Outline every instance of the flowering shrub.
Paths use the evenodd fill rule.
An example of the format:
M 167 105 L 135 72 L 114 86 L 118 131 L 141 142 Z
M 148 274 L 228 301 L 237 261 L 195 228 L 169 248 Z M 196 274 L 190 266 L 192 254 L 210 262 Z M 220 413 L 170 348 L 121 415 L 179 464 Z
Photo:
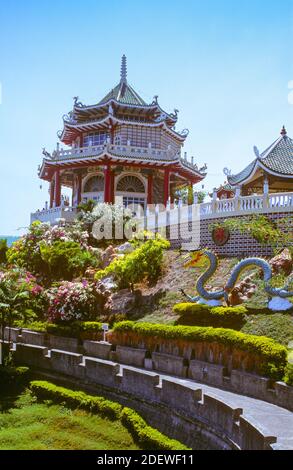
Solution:
M 96 266 L 99 259 L 95 250 L 88 246 L 88 233 L 80 230 L 75 226 L 63 227 L 56 226 L 52 227 L 47 224 L 43 224 L 36 222 L 31 225 L 27 234 L 14 243 L 7 253 L 7 260 L 9 264 L 15 265 L 26 268 L 34 273 L 42 275 L 45 281 L 65 279 L 69 280 L 76 276 L 82 275 L 88 266 Z
M 36 278 L 29 272 L 21 268 L 16 268 L 0 272 L 0 310 L 2 314 L 2 321 L 7 324 L 15 320 L 24 321 L 29 321 L 33 319 L 38 315 L 42 315 L 46 307 L 46 301 L 43 287 L 38 283 Z
M 59 287 L 55 287 L 48 290 L 47 295 L 49 303 L 48 316 L 48 320 L 52 322 L 69 322 L 77 320 L 94 320 L 102 313 L 106 298 L 100 291 L 95 283 L 90 283 L 85 280 L 81 282 L 69 282 L 65 281 L 61 283 Z

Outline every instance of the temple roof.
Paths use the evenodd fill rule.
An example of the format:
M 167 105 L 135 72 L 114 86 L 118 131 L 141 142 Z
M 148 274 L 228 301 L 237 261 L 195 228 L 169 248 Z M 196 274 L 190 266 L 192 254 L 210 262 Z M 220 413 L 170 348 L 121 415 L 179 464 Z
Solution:
M 228 175 L 228 181 L 233 186 L 240 184 L 242 184 L 252 176 L 259 167 L 268 173 L 285 178 L 293 178 L 293 141 L 287 134 L 285 127 L 283 127 L 280 137 L 261 154 L 259 156 L 256 148 L 255 150 L 257 158 L 250 163 L 246 168 L 236 175 Z
M 106 95 L 98 104 L 102 104 L 107 102 L 112 99 L 122 103 L 141 106 L 146 106 L 146 103 L 135 91 L 127 82 L 127 66 L 126 57 L 124 54 L 122 57 L 121 69 L 120 80 L 119 84 Z
M 106 103 L 113 98 L 117 102 L 121 103 L 126 104 L 141 106 L 147 106 L 147 104 L 129 84 L 125 82 L 120 81 L 118 85 L 117 85 L 97 104 L 100 105 Z

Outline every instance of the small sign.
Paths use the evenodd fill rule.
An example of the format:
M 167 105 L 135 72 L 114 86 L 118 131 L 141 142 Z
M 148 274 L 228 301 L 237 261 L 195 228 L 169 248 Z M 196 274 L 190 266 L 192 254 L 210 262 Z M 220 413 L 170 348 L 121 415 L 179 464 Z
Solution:
M 107 324 L 102 324 L 102 330 L 104 331 L 108 331 L 109 329 L 109 325 Z

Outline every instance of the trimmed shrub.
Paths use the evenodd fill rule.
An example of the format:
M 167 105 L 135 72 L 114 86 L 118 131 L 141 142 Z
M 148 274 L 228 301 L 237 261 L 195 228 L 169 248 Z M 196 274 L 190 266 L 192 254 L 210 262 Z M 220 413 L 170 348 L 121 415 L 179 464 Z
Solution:
M 133 410 L 129 408 L 125 407 L 122 411 L 121 418 L 122 422 L 125 426 L 130 432 L 133 436 L 136 441 L 144 448 L 152 450 L 152 449 L 163 450 L 187 450 L 187 447 L 179 442 L 173 439 L 171 439 L 165 436 L 157 430 L 147 425 L 146 421 Z
M 217 328 L 219 327 L 235 329 L 239 329 L 244 325 L 247 312 L 246 308 L 242 306 L 232 307 L 212 307 L 205 305 L 190 303 L 176 304 L 173 309 L 176 314 L 180 315 L 180 317 L 175 324 L 179 325 L 200 326 L 209 326 Z
M 52 324 L 48 323 L 46 326 L 47 333 L 52 334 L 58 336 L 63 336 L 67 337 L 80 338 L 83 333 L 102 333 L 102 323 L 98 322 L 80 322 L 76 321 L 68 325 L 56 324 Z
M 91 334 L 102 333 L 102 323 L 98 322 L 80 322 L 76 321 L 66 325 L 61 324 L 57 324 L 44 322 L 35 322 L 24 324 L 26 323 L 18 323 L 16 326 L 33 331 L 51 334 L 57 336 L 69 337 L 78 338 L 87 334 Z
M 80 408 L 93 413 L 97 413 L 112 420 L 121 420 L 122 424 L 129 430 L 135 440 L 144 448 L 155 450 L 189 450 L 186 446 L 175 440 L 168 438 L 155 429 L 151 427 L 133 410 L 106 399 L 102 397 L 92 396 L 80 391 L 74 391 L 43 381 L 33 381 L 30 385 L 31 391 L 41 400 L 51 400 L 58 403 L 64 403 L 68 406 L 74 408 Z
M 62 403 L 64 402 L 70 407 L 79 408 L 84 409 L 93 413 L 98 413 L 110 419 L 114 420 L 119 419 L 122 410 L 122 406 L 109 400 L 105 399 L 102 397 L 91 396 L 81 391 L 73 391 L 50 383 L 45 381 L 34 381 L 30 383 L 30 387 L 33 393 L 41 400 L 51 400 L 58 403 Z
M 146 337 L 144 338 L 152 337 L 158 340 L 177 340 L 192 343 L 202 342 L 211 343 L 218 343 L 231 348 L 240 350 L 250 354 L 257 355 L 261 362 L 258 366 L 258 371 L 262 374 L 276 380 L 282 379 L 284 374 L 284 370 L 287 364 L 287 349 L 273 340 L 265 337 L 249 335 L 229 329 L 206 327 L 172 326 L 147 323 L 137 323 L 130 321 L 126 321 L 115 324 L 113 330 L 114 333 L 125 333 L 128 337 L 135 336 Z

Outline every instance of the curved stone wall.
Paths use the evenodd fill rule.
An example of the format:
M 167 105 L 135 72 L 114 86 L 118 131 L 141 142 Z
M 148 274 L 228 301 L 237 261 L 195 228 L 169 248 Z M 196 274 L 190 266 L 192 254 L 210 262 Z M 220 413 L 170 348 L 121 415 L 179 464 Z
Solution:
M 201 389 L 193 389 L 170 379 L 160 381 L 160 376 L 153 372 L 133 369 L 121 366 L 112 362 L 75 353 L 58 350 L 50 350 L 42 346 L 17 343 L 15 347 L 15 358 L 18 363 L 26 364 L 39 371 L 48 374 L 70 380 L 75 379 L 79 385 L 94 386 L 102 389 L 119 401 L 125 401 L 142 414 L 150 423 L 168 436 L 178 439 L 192 448 L 229 449 L 265 450 L 272 449 L 272 444 L 276 443 L 276 437 L 263 434 L 256 424 L 247 421 L 242 415 L 243 409 L 234 408 L 207 394 L 203 394 Z

